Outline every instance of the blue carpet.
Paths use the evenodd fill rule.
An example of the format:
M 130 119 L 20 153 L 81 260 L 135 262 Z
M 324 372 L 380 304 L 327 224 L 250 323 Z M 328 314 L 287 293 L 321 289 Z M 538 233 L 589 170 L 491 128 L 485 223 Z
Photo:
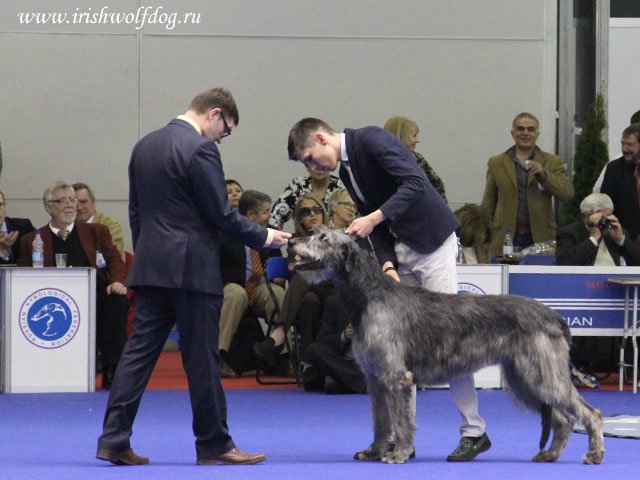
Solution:
M 536 451 L 540 433 L 539 418 L 516 408 L 504 391 L 478 391 L 481 412 L 486 419 L 493 448 L 468 464 L 448 464 L 444 458 L 457 445 L 459 417 L 446 390 L 418 391 L 418 431 L 416 437 L 417 458 L 402 466 L 352 461 L 352 454 L 370 443 L 372 435 L 368 396 L 360 395 L 332 396 L 306 393 L 299 390 L 236 390 L 227 392 L 230 428 L 235 441 L 243 450 L 267 452 L 268 460 L 257 466 L 196 467 L 188 396 L 186 391 L 147 391 L 143 399 L 132 441 L 133 449 L 151 458 L 151 465 L 139 467 L 117 467 L 94 459 L 97 440 L 107 398 L 106 392 L 83 394 L 0 394 L 0 480 L 48 479 L 189 480 L 218 478 L 231 479 L 392 479 L 528 479 L 532 478 L 557 479 L 627 478 L 639 469 L 640 443 L 632 439 L 605 438 L 605 464 L 598 466 L 583 466 L 580 459 L 587 448 L 586 435 L 573 434 L 561 460 L 554 464 L 535 464 L 529 460 Z M 637 415 L 640 411 L 640 397 L 627 392 L 584 391 L 585 398 L 605 414 Z

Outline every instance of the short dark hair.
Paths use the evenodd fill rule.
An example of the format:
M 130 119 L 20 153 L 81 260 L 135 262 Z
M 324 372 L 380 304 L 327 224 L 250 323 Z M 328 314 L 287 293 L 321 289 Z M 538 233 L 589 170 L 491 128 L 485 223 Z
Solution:
M 622 134 L 622 138 L 625 138 L 634 135 L 639 142 L 640 140 L 640 122 L 635 122 L 637 123 L 633 123 L 626 128 L 625 129 Z
M 516 121 L 517 121 L 523 118 L 527 118 L 532 120 L 536 122 L 537 128 L 539 128 L 539 121 L 537 117 L 531 113 L 527 112 L 521 112 L 515 116 L 512 122 L 512 129 L 515 125 Z
M 239 200 L 238 206 L 238 210 L 240 214 L 245 215 L 250 211 L 256 211 L 260 209 L 265 202 L 269 203 L 273 202 L 270 196 L 264 193 L 254 190 L 245 190 Z
M 631 124 L 640 122 L 640 110 L 638 110 L 631 116 L 630 121 Z
M 311 135 L 319 130 L 323 130 L 327 133 L 331 134 L 336 132 L 331 126 L 322 120 L 315 118 L 305 118 L 295 123 L 289 134 L 288 141 L 288 151 L 289 159 L 297 161 L 297 152 L 306 147 L 311 143 Z
M 79 190 L 86 189 L 91 201 L 95 203 L 95 197 L 94 193 L 90 187 L 86 184 L 81 182 L 77 182 L 72 185 L 72 186 L 75 192 Z
M 233 119 L 236 126 L 239 124 L 239 115 L 236 103 L 230 91 L 223 88 L 214 88 L 198 94 L 192 101 L 189 108 L 199 114 L 203 114 L 214 108 L 220 108 L 224 114 Z
M 237 185 L 240 189 L 243 193 L 244 191 L 244 190 L 240 183 L 237 181 L 233 179 L 226 179 L 225 182 L 227 186 L 232 185 Z

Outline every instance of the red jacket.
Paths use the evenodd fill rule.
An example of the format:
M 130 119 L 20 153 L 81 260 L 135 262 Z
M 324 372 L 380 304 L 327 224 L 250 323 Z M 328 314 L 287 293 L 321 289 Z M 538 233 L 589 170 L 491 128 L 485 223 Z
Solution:
M 125 266 L 116 247 L 113 243 L 108 229 L 105 225 L 93 223 L 83 223 L 75 222 L 74 227 L 78 234 L 82 246 L 91 267 L 96 268 L 96 251 L 100 250 L 107 264 L 105 268 L 97 270 L 97 275 L 103 278 L 107 284 L 118 282 L 125 284 L 126 280 Z M 44 267 L 55 267 L 55 258 L 53 250 L 52 232 L 48 224 L 40 228 L 40 232 L 44 245 Z M 35 231 L 21 237 L 20 252 L 17 261 L 18 266 L 31 266 L 32 245 L 35 235 Z

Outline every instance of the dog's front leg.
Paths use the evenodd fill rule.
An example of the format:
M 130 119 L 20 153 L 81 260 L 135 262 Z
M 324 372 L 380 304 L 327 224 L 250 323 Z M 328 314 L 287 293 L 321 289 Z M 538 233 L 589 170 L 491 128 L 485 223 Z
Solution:
M 392 381 L 393 388 L 389 391 L 388 406 L 390 414 L 390 422 L 395 437 L 394 448 L 384 454 L 381 460 L 386 463 L 405 463 L 406 461 L 414 451 L 413 445 L 415 430 L 415 403 L 413 381 L 411 372 L 404 372 Z
M 367 391 L 370 397 L 372 409 L 374 429 L 374 439 L 370 446 L 365 450 L 359 451 L 354 454 L 354 459 L 365 461 L 379 461 L 389 449 L 389 439 L 392 433 L 390 425 L 390 415 L 388 402 L 389 390 L 386 385 L 373 375 L 367 375 Z

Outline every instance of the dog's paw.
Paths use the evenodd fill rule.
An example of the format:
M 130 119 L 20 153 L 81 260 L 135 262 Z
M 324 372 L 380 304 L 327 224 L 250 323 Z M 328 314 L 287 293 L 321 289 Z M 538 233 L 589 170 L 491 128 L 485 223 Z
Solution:
M 382 456 L 378 449 L 376 449 L 371 446 L 364 450 L 356 452 L 353 457 L 355 460 L 366 461 L 380 461 Z
M 383 456 L 381 460 L 386 463 L 391 464 L 398 464 L 405 463 L 409 459 L 415 457 L 415 448 L 411 445 L 405 448 L 402 448 L 395 445 L 394 448 L 386 452 Z
M 604 450 L 601 450 L 597 451 L 590 451 L 585 454 L 583 458 L 583 463 L 586 464 L 601 464 L 603 460 L 604 454 Z
M 559 457 L 559 453 L 554 451 L 549 450 L 545 451 L 543 450 L 534 456 L 532 460 L 535 462 L 552 462 L 556 461 Z
M 402 464 L 406 463 L 406 462 L 409 457 L 409 453 L 393 451 L 387 453 L 381 458 L 382 462 L 389 464 Z

